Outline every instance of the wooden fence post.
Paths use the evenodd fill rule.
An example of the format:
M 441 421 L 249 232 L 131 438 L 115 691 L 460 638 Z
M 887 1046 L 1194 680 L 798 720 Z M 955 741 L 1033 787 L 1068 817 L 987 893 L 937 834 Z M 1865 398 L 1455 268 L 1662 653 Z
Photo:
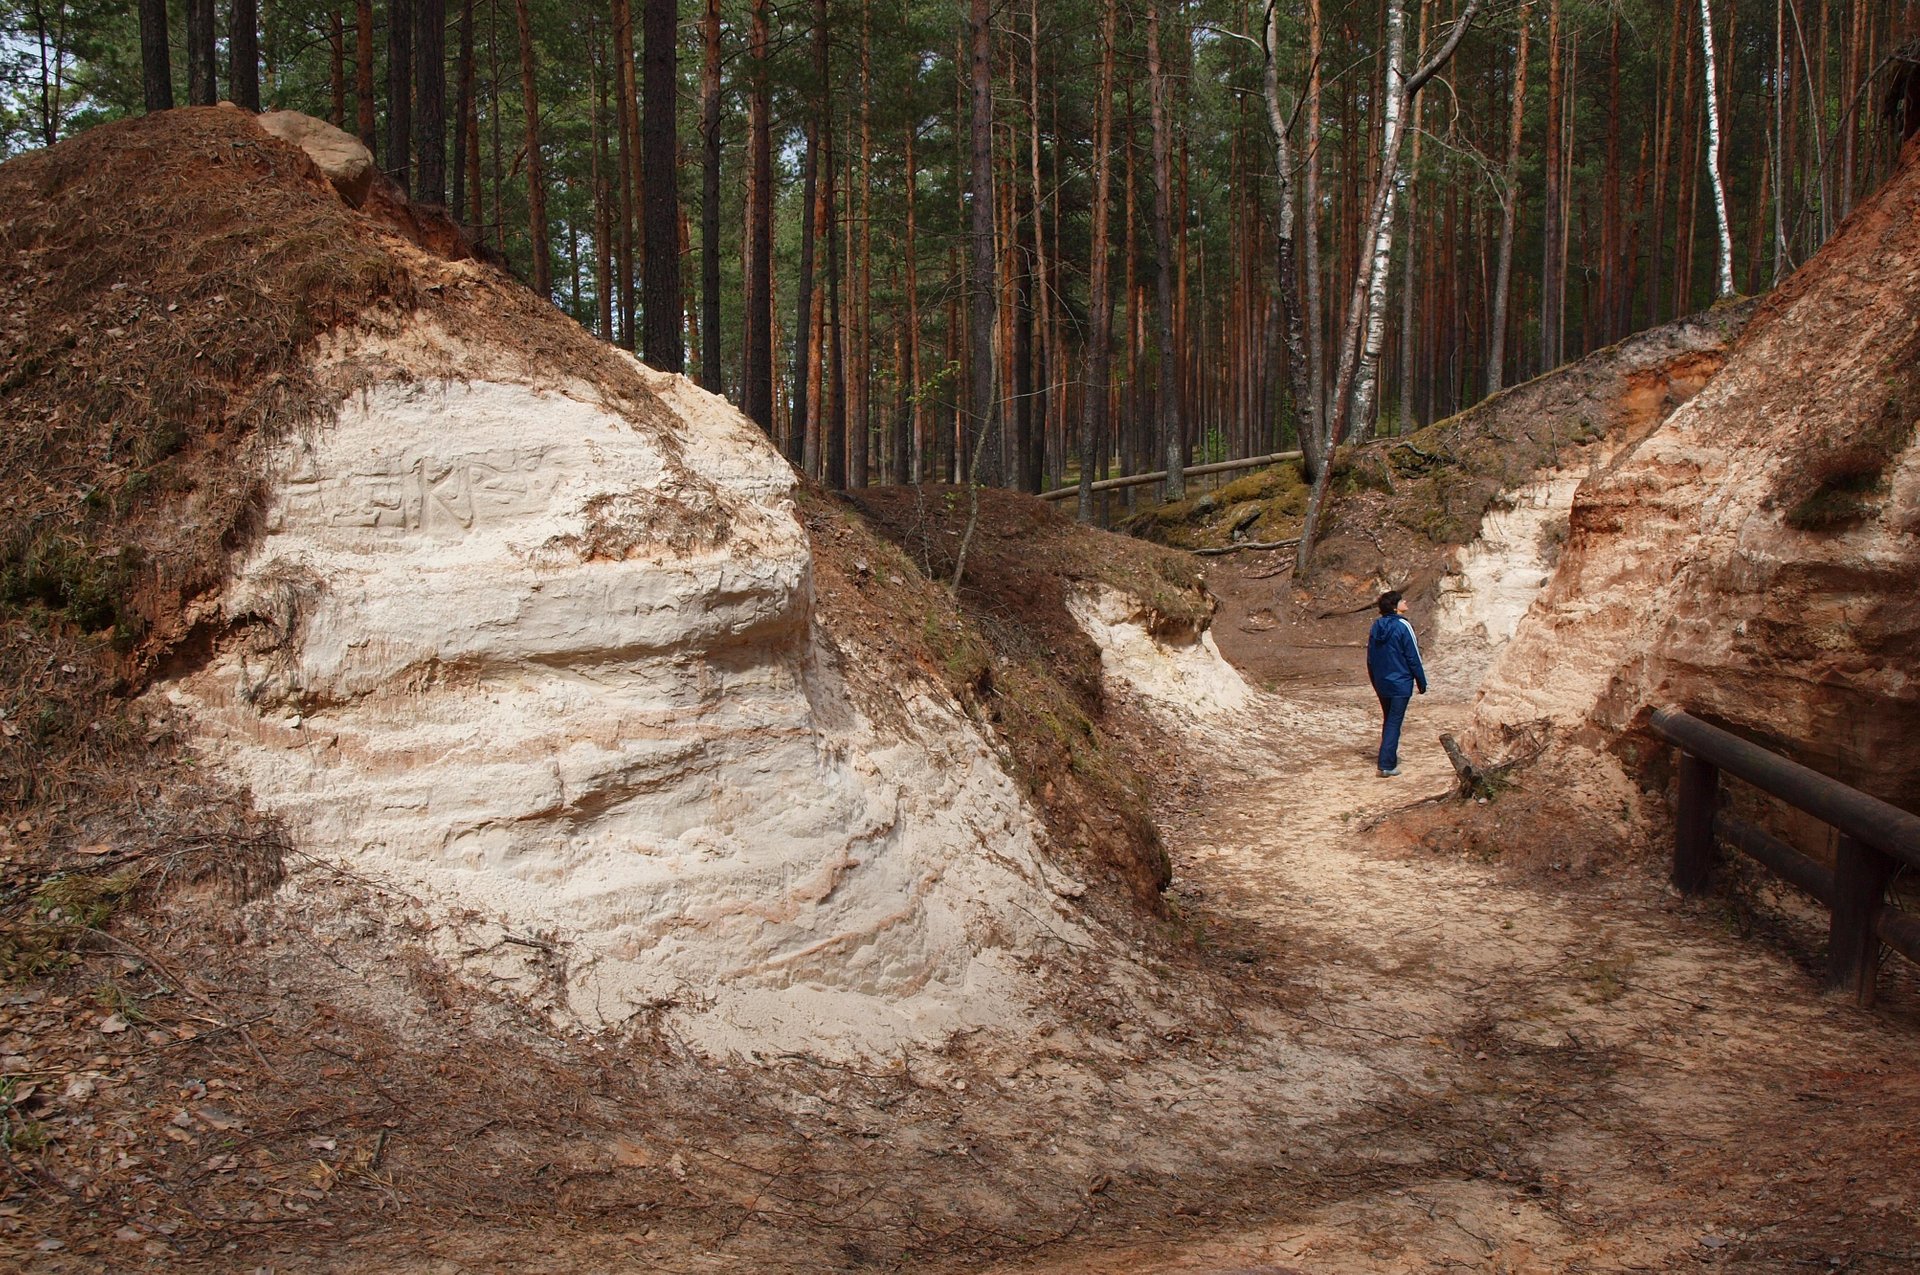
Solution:
M 1715 859 L 1713 820 L 1718 803 L 1719 767 L 1683 750 L 1680 757 L 1676 830 L 1672 882 L 1682 894 L 1692 896 L 1705 892 Z
M 1827 988 L 1852 991 L 1857 1006 L 1865 1009 L 1873 1004 L 1880 950 L 1876 921 L 1896 865 L 1891 857 L 1844 834 L 1838 844 L 1835 867 L 1835 897 L 1833 901 L 1829 943 Z

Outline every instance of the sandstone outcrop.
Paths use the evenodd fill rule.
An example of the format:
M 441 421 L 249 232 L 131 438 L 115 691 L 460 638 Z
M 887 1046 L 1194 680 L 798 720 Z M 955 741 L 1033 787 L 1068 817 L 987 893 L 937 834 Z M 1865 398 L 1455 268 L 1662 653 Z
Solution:
M 6 470 L 19 519 L 5 538 L 9 560 L 62 571 L 42 592 L 73 638 L 70 658 L 35 660 L 100 702 L 145 687 L 140 704 L 107 730 L 78 712 L 45 716 L 63 735 L 62 773 L 116 758 L 96 823 L 147 827 L 159 774 L 193 776 L 170 804 L 250 796 L 265 831 L 238 844 L 195 835 L 193 872 L 168 859 L 170 880 L 223 872 L 248 853 L 275 869 L 245 876 L 222 920 L 266 972 L 293 932 L 391 940 L 394 972 L 450 970 L 573 1031 L 639 1024 L 701 1049 L 875 1053 L 1038 1012 L 1040 954 L 1099 948 L 1080 882 L 1066 872 L 985 711 L 945 678 L 924 631 L 959 627 L 951 595 L 898 559 L 842 562 L 819 549 L 855 517 L 829 498 L 807 496 L 768 439 L 722 400 L 599 341 L 494 265 L 467 255 L 441 209 L 387 205 L 377 178 L 361 209 L 330 187 L 312 155 L 231 108 L 185 108 L 106 126 L 0 167 L 0 249 L 6 253 Z M 855 607 L 881 578 L 908 616 L 819 605 L 827 588 Z
M 1553 578 L 1496 664 L 1477 705 L 1482 744 L 1497 753 L 1501 733 L 1543 719 L 1597 746 L 1642 723 L 1651 708 L 1671 702 L 1788 749 L 1805 761 L 1884 798 L 1912 806 L 1920 785 L 1920 448 L 1920 151 L 1910 145 L 1897 176 L 1850 217 L 1832 241 L 1761 306 L 1716 378 L 1647 437 L 1623 450 L 1579 485 L 1569 535 Z
M 372 154 L 359 139 L 324 121 L 294 111 L 268 111 L 257 116 L 256 121 L 262 129 L 305 152 L 350 207 L 359 208 L 365 203 L 378 171 Z

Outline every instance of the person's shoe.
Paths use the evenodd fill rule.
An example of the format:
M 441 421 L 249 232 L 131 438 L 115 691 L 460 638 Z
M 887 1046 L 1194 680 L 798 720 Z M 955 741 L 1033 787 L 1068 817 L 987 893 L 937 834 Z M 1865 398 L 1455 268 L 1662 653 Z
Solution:
M 1400 771 L 1398 767 L 1388 769 L 1381 769 L 1377 772 L 1380 777 L 1395 777 L 1399 775 Z

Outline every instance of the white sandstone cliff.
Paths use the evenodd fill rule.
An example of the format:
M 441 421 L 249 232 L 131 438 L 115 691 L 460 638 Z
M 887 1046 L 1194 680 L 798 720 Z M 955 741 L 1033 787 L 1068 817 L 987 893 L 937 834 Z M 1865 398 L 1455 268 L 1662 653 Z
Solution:
M 592 1030 L 667 1011 L 681 1037 L 708 1049 L 797 1048 L 856 1055 L 1018 1017 L 1027 1002 L 1013 967 L 1043 935 L 1085 936 L 1050 886 L 1036 819 L 974 725 L 934 682 L 865 669 L 895 700 L 883 724 L 863 710 L 813 609 L 809 539 L 793 513 L 794 474 L 763 435 L 721 399 L 627 359 L 625 398 L 484 338 L 485 321 L 454 336 L 415 314 L 344 332 L 323 344 L 320 373 L 350 390 L 334 422 L 277 444 L 261 532 L 232 560 L 229 584 L 196 617 L 217 638 L 202 665 L 153 692 L 189 721 L 196 748 L 285 822 L 298 852 L 417 902 L 448 961 L 476 981 L 543 1004 L 558 1022 Z M 412 265 L 448 296 L 501 287 L 488 266 L 421 255 Z M 322 873 L 294 874 L 289 891 L 323 892 Z

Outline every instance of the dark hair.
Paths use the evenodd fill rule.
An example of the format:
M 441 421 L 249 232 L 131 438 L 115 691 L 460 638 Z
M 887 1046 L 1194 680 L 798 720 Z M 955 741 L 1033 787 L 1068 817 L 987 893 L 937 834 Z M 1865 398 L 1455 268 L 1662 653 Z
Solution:
M 1403 598 L 1402 592 L 1396 591 L 1390 591 L 1381 595 L 1377 601 L 1378 610 L 1382 616 L 1390 616 L 1394 614 Z

